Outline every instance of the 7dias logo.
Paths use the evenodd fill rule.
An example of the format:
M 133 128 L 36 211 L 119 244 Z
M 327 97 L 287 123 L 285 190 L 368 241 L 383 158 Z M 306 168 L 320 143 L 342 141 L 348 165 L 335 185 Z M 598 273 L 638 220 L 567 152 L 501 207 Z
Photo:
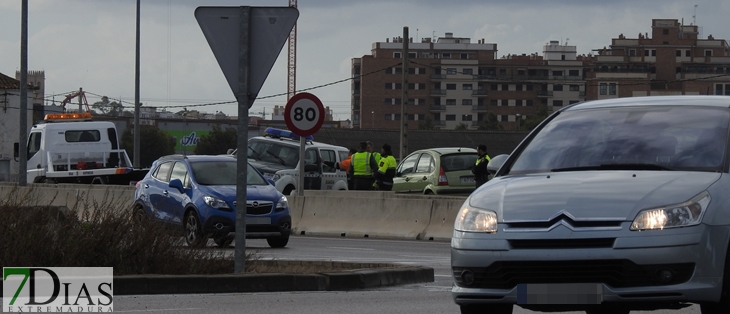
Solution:
M 113 312 L 113 267 L 61 267 L 37 268 L 3 267 L 3 312 Z

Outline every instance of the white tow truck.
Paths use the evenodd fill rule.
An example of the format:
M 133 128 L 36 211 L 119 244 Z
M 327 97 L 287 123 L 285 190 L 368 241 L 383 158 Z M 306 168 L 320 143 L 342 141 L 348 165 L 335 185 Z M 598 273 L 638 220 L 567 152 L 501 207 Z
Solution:
M 131 161 L 125 150 L 120 148 L 115 124 L 109 121 L 93 121 L 90 113 L 47 114 L 43 123 L 35 124 L 29 132 L 27 143 L 27 183 L 70 183 L 115 184 L 128 185 L 142 178 L 148 170 L 134 169 Z M 18 161 L 20 145 L 15 143 L 14 152 L 15 160 Z

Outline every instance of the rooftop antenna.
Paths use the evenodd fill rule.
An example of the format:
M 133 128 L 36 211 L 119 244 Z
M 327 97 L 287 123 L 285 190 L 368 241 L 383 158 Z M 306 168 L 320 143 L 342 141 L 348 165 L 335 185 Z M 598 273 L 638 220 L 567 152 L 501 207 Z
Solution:
M 566 38 L 566 40 L 564 44 L 566 47 L 568 44 L 569 38 Z
M 696 10 L 698 6 L 696 3 L 694 6 L 694 12 L 692 18 L 693 16 L 693 24 L 691 25 L 696 25 Z

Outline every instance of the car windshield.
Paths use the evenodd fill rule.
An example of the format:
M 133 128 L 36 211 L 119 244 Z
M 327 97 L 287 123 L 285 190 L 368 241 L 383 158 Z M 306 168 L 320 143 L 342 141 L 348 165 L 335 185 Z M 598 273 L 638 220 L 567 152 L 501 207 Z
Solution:
M 725 157 L 728 129 L 729 114 L 727 108 L 663 106 L 665 107 L 634 107 L 570 110 L 561 113 L 545 126 L 527 145 L 514 162 L 509 172 L 513 174 L 554 171 L 599 170 L 680 170 L 721 171 Z
M 236 185 L 237 169 L 237 160 L 232 160 L 230 161 L 204 161 L 192 162 L 191 166 L 196 182 L 201 185 Z M 268 184 L 262 176 L 249 164 L 247 172 L 247 185 L 264 185 Z
M 284 145 L 270 141 L 250 141 L 248 147 L 248 153 L 247 157 L 256 160 L 276 163 L 292 169 L 297 167 L 299 159 L 299 146 Z

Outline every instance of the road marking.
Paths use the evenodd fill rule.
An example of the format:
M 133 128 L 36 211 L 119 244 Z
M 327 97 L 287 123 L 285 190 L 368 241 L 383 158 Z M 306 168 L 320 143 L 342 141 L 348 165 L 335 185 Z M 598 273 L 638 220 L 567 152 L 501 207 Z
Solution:
M 434 277 L 452 277 L 452 275 L 434 275 Z
M 117 311 L 115 310 L 114 312 L 126 313 L 139 312 L 151 312 L 172 311 L 193 311 L 202 310 L 202 308 L 175 308 L 173 309 L 155 309 L 137 310 Z
M 325 248 L 332 249 L 336 249 L 353 250 L 371 251 L 375 251 L 375 249 L 364 248 L 360 248 L 344 247 L 327 247 Z

